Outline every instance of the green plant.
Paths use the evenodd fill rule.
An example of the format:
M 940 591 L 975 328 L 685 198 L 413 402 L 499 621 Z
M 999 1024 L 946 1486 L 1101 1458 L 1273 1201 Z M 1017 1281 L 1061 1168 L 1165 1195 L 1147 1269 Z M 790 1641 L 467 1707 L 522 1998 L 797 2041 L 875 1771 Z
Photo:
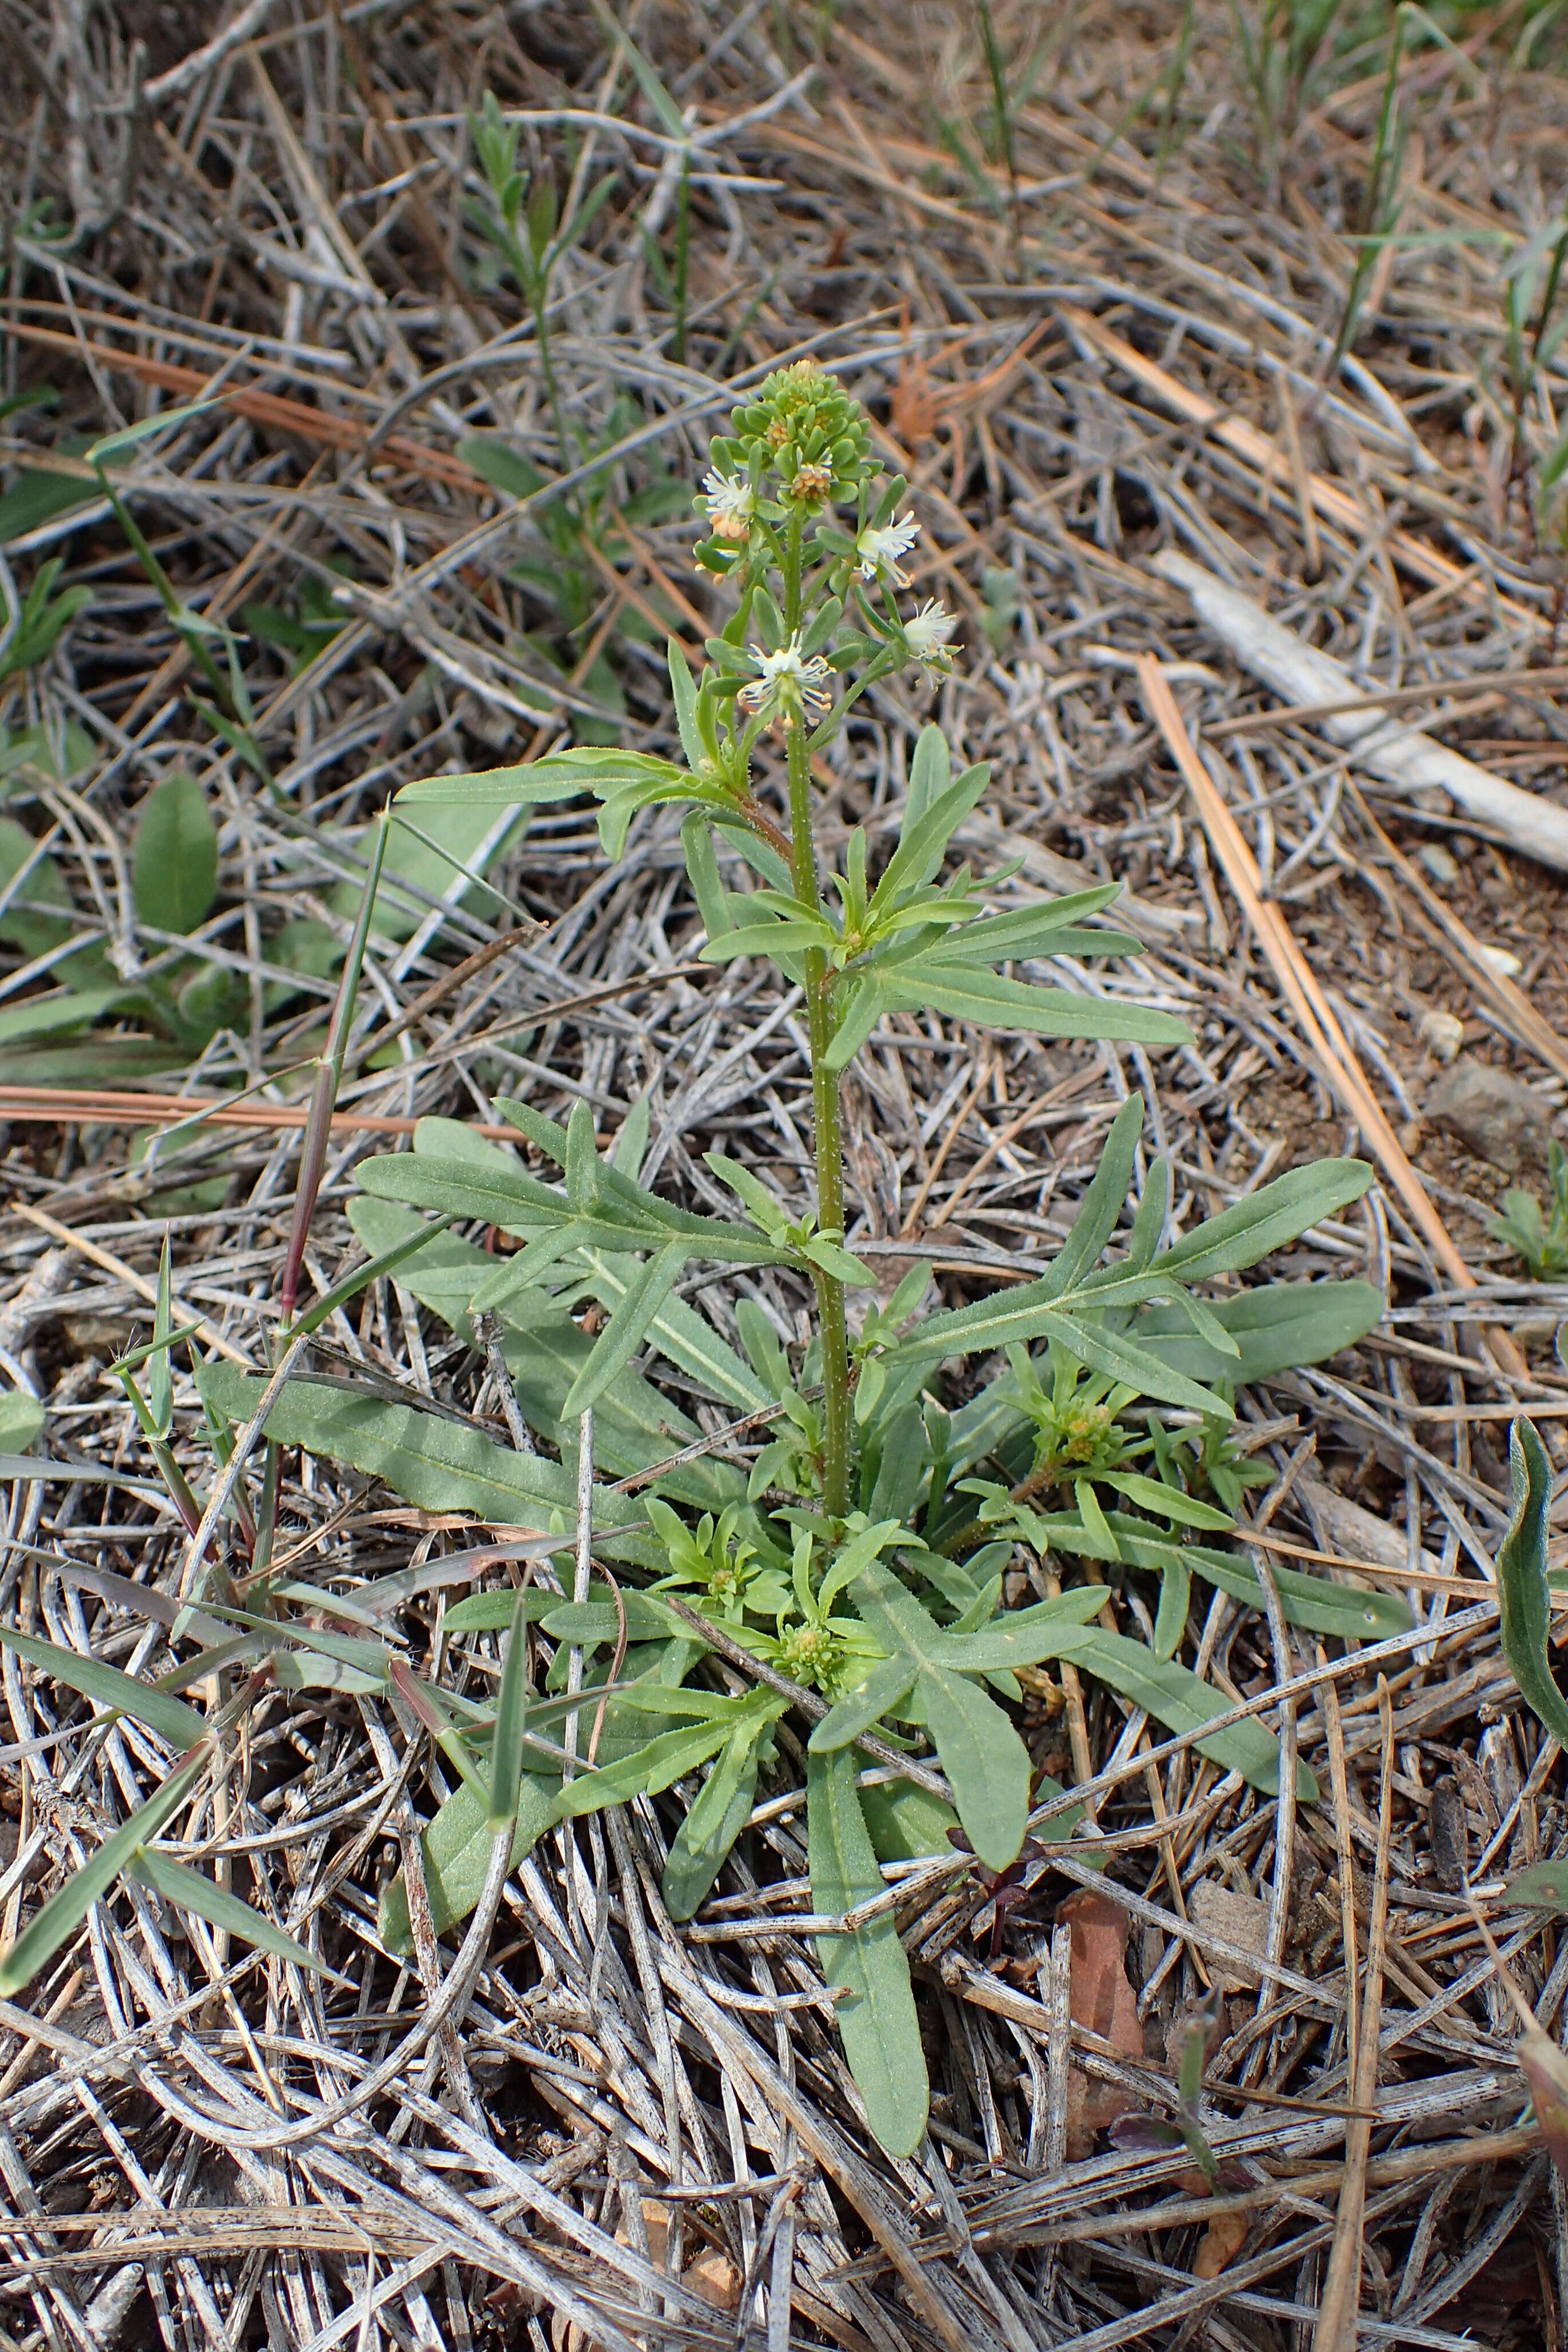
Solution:
M 62 558 L 53 558 L 41 564 L 22 603 L 14 625 L 0 652 L 0 681 L 17 675 L 46 659 L 69 624 L 91 601 L 91 591 L 84 586 L 69 587 L 54 595 L 54 584 L 63 566 Z
M 1549 1144 L 1549 1201 L 1546 1209 L 1533 1193 L 1516 1188 L 1504 1193 L 1501 1213 L 1492 1221 L 1489 1229 L 1492 1238 L 1506 1244 L 1523 1261 L 1535 1281 L 1557 1280 L 1568 1272 L 1568 1155 L 1554 1139 Z
M 914 1007 L 983 1027 L 1175 1046 L 1187 1033 L 1170 1014 L 1049 984 L 1045 959 L 1123 952 L 1132 942 L 1096 924 L 1116 887 L 996 908 L 1007 878 L 949 866 L 951 841 L 987 787 L 984 767 L 953 775 L 940 730 L 920 732 L 896 845 L 879 873 L 860 828 L 825 873 L 811 766 L 877 680 L 946 670 L 953 622 L 939 603 L 901 609 L 902 562 L 917 532 L 900 481 L 879 482 L 861 409 L 809 362 L 777 373 L 738 408 L 704 478 L 698 559 L 734 598 L 700 678 L 671 646 L 668 668 L 683 759 L 582 745 L 524 766 L 411 785 L 398 809 L 497 812 L 593 793 L 611 860 L 641 811 L 674 806 L 709 963 L 764 958 L 804 992 L 814 1099 L 812 1198 L 785 1197 L 756 1166 L 709 1155 L 735 1213 L 698 1214 L 643 1183 L 648 1108 L 637 1107 L 606 1149 L 584 1101 L 563 1126 L 522 1101 L 497 1106 L 531 1164 L 451 1120 L 422 1119 L 409 1151 L 367 1160 L 351 1214 L 366 1258 L 302 1314 L 298 1291 L 376 888 L 373 860 L 304 1137 L 272 1378 L 199 1360 L 196 1380 L 216 1469 L 188 1549 L 181 1597 L 235 1629 L 236 1655 L 285 1680 L 395 1692 L 457 1776 L 420 1841 L 436 1930 L 475 1915 L 453 1978 L 478 1963 L 508 1863 L 552 1824 L 675 1790 L 663 1895 L 679 1918 L 705 1898 L 784 1744 L 806 1748 L 805 1822 L 813 1909 L 839 1922 L 818 1944 L 851 2067 L 882 2144 L 907 2154 L 924 2131 L 927 2092 L 913 1995 L 882 1864 L 923 1854 L 1005 1881 L 1045 1781 L 1015 1720 L 1022 1671 L 1066 1660 L 1263 1790 L 1278 1788 L 1279 1747 L 1257 1719 L 1215 1726 L 1225 1699 L 1179 1658 L 1193 1573 L 1259 1610 L 1265 1595 L 1246 1556 L 1222 1541 L 1249 1473 L 1229 1439 L 1232 1387 L 1335 1352 L 1375 1323 L 1382 1301 L 1364 1283 L 1237 1285 L 1235 1278 L 1364 1192 L 1371 1171 L 1344 1160 L 1293 1171 L 1173 1240 L 1169 1170 L 1154 1160 L 1129 1224 L 1142 1099 L 1123 1106 L 1063 1247 L 1036 1280 L 921 1316 L 931 1269 L 919 1266 L 852 1330 L 848 1298 L 875 1289 L 847 1229 L 839 1089 L 885 1013 Z M 522 1546 L 571 1575 L 571 1591 L 471 1591 L 443 1617 L 453 1644 L 507 1636 L 498 1705 L 421 1683 L 374 1622 L 420 1589 L 402 1572 L 356 1592 L 352 1627 L 268 1571 L 281 1448 L 328 1456 L 426 1508 L 540 1530 Z M 300 1372 L 297 1349 L 331 1307 L 395 1265 L 400 1285 L 465 1339 L 487 1315 L 534 1451 L 498 1444 L 478 1426 Z M 795 1353 L 754 1299 L 737 1309 L 738 1352 L 679 1288 L 689 1264 L 772 1272 L 814 1302 L 809 1345 Z M 1374 1634 L 1409 1622 L 1403 1602 L 1279 1571 L 1286 1618 L 1326 1633 Z M 752 1469 L 717 1454 L 637 1360 L 645 1357 L 764 1433 Z M 1006 1575 L 1019 1561 L 1106 1560 L 1116 1577 L 1012 1602 Z M 250 1562 L 242 1606 L 205 1561 L 220 1515 L 239 1510 Z M 1097 1622 L 1115 1591 L 1132 1605 L 1146 1577 L 1162 1590 L 1155 1645 Z M 407 1890 L 388 1886 L 379 1925 L 390 1948 L 410 1949 Z M 467 1224 L 521 1244 L 500 1260 L 453 1227 Z M 166 1446 L 163 1392 L 145 1399 L 148 1444 Z M 537 1689 L 525 1683 L 526 1625 L 548 1661 Z M 758 758 L 767 740 L 783 754 L 777 797 Z M 247 1449 L 265 1444 L 260 1484 L 245 1482 Z M 180 1344 L 161 1310 L 153 1350 Z M 410 2044 L 451 2012 L 433 2003 Z
M 1109 2136 L 1118 2148 L 1131 2152 L 1184 2147 L 1202 2176 L 1209 2194 L 1218 2193 L 1223 2182 L 1222 2170 L 1201 2118 L 1204 2065 L 1219 2027 L 1221 2003 L 1218 1990 L 1211 1990 L 1194 2009 L 1183 2027 L 1179 2043 L 1173 2121 L 1142 2116 L 1123 2116 L 1111 2126 Z

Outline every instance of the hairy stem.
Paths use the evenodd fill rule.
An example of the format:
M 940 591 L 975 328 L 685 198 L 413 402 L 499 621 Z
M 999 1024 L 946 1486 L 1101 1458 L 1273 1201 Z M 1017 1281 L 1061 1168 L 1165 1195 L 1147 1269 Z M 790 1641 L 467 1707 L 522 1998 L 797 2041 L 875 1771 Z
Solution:
M 843 1161 L 838 1078 L 826 1064 L 833 1034 L 831 998 L 832 976 L 825 951 L 812 949 L 805 956 L 808 1034 L 812 1069 L 814 1132 L 819 1230 L 842 1238 L 845 1228 Z M 844 1285 L 836 1277 L 818 1270 L 815 1276 L 822 1348 L 824 1392 L 824 1503 L 829 1517 L 843 1517 L 849 1507 L 851 1409 Z M 802 726 L 796 724 L 787 737 L 792 878 L 795 897 L 815 910 L 821 904 L 812 817 L 809 751 Z M 786 629 L 798 631 L 801 615 L 802 523 L 798 509 L 791 520 L 784 573 Z

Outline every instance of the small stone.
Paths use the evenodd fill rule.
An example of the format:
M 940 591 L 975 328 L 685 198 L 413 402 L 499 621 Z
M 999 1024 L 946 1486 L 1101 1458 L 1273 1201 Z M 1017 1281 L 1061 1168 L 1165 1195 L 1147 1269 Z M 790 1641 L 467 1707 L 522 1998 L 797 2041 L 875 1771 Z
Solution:
M 1464 1034 L 1463 1023 L 1458 1016 L 1442 1008 L 1431 1007 L 1425 1012 L 1420 1021 L 1419 1034 L 1422 1043 L 1439 1062 L 1449 1066 L 1456 1060 L 1463 1044 Z
M 1493 945 L 1478 943 L 1479 957 L 1497 977 L 1507 979 L 1516 979 L 1523 969 L 1521 961 L 1515 953 Z
M 1459 869 L 1456 859 L 1445 846 L 1436 843 L 1427 843 L 1421 845 L 1417 853 L 1419 861 L 1433 880 L 1442 885 L 1451 885 L 1458 880 Z
M 1267 1958 L 1269 1908 L 1260 1898 L 1237 1892 L 1208 1879 L 1194 1885 L 1188 1902 L 1189 1917 L 1201 1934 L 1211 1935 L 1263 1958 Z M 1241 1962 L 1204 1954 L 1205 1965 L 1214 1983 L 1226 1993 L 1257 1990 L 1261 1979 L 1258 1971 L 1247 1969 Z
M 1458 1060 L 1428 1088 L 1425 1107 L 1427 1117 L 1453 1132 L 1472 1154 L 1509 1171 L 1516 1171 L 1523 1161 L 1544 1162 L 1549 1115 L 1531 1090 L 1508 1073 L 1467 1056 Z

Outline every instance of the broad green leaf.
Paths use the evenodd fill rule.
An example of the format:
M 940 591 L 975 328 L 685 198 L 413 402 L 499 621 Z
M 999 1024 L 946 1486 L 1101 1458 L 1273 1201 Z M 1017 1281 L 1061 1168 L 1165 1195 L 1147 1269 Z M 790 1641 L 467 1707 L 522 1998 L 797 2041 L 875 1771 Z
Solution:
M 1364 1161 L 1333 1158 L 1300 1167 L 1263 1186 L 1215 1217 L 1200 1225 L 1154 1261 L 1159 1271 L 1176 1273 L 1188 1284 L 1246 1269 L 1362 1197 L 1373 1182 L 1374 1171 Z
M 1559 1858 L 1532 1864 L 1508 1882 L 1505 1892 L 1507 1901 L 1517 1907 L 1550 1910 L 1562 1916 L 1568 1916 L 1568 1859 Z
M 486 1796 L 466 1780 L 445 1801 L 419 1839 L 434 1930 L 437 1937 L 472 1913 L 483 1889 L 494 1843 Z M 515 1868 L 550 1824 L 559 1784 L 558 1776 L 522 1775 L 510 1866 Z M 378 1932 L 384 1945 L 395 1958 L 405 1958 L 413 1952 L 405 1886 L 402 1872 L 382 1892 L 378 1911 Z
M 21 1391 L 0 1391 L 0 1454 L 23 1453 L 29 1449 L 44 1427 L 47 1411 L 41 1402 Z
M 546 486 L 546 478 L 524 453 L 498 435 L 476 435 L 464 437 L 457 446 L 457 456 L 491 486 L 520 500 L 532 497 Z
M 1232 1411 L 1223 1399 L 1171 1370 L 1163 1360 L 1091 1318 L 1058 1307 L 1055 1286 L 1049 1277 L 930 1318 L 898 1345 L 900 1363 L 922 1363 L 958 1354 L 989 1353 L 1010 1344 L 1045 1337 L 1056 1339 L 1077 1360 L 1140 1393 L 1220 1420 L 1232 1419 Z
M 186 1757 L 138 1811 L 104 1842 L 79 1869 L 74 1872 L 15 1940 L 0 1963 L 0 1999 L 13 1999 L 73 1936 L 93 1904 L 106 1895 L 145 1842 L 155 1836 L 195 1788 L 212 1759 L 212 1745 L 205 1736 L 195 1752 Z
M 675 1921 L 689 1920 L 705 1899 L 744 1825 L 754 1800 L 758 1773 L 758 1745 L 768 1726 L 748 1722 L 733 1731 L 676 1834 L 662 1875 L 661 1889 L 667 1908 Z
M 922 1668 L 916 1682 L 916 1697 L 923 1720 L 935 1744 L 966 1833 L 978 1858 L 993 1870 L 1005 1869 L 1016 1859 L 1026 1832 L 1031 1774 L 1029 1755 L 1007 1715 L 976 1683 L 942 1664 Z
M 49 855 L 37 856 L 38 845 L 32 835 L 13 818 L 0 818 L 0 896 L 8 894 L 8 902 L 0 915 L 0 940 L 17 947 L 28 959 L 42 955 L 68 938 L 74 925 L 71 898 L 59 867 Z M 15 877 L 26 868 L 26 879 L 12 888 Z
M 835 2011 L 853 2078 L 865 2102 L 870 2128 L 884 2150 L 897 2158 L 911 2157 L 923 2137 L 929 2108 L 929 2083 L 907 1959 L 889 1911 L 851 1933 L 818 1937 L 819 1962 L 828 1989 L 847 1993 Z M 830 1757 L 807 1755 L 807 1837 L 813 1909 L 838 1916 L 884 1892 L 880 1871 L 861 1810 L 852 1754 L 843 1750 Z
M 23 1633 L 0 1621 L 0 1640 L 31 1664 L 87 1698 L 144 1724 L 182 1753 L 205 1736 L 207 1727 L 201 1714 L 175 1697 L 95 1659 Z
M 579 1416 L 590 1408 L 643 1343 L 651 1323 L 669 1295 L 687 1260 L 685 1244 L 672 1241 L 641 1265 L 594 1343 L 588 1360 L 575 1380 L 563 1407 L 565 1416 Z
M 876 1782 L 858 1789 L 861 1809 L 879 1863 L 919 1859 L 953 1852 L 948 1832 L 960 1826 L 957 1814 L 944 1801 L 910 1780 Z
M 319 1973 L 332 1974 L 328 1965 L 238 1897 L 195 1870 L 149 1847 L 141 1847 L 130 1865 L 130 1873 L 178 1909 L 184 1910 L 276 1957 Z
M 1568 1747 L 1568 1708 L 1550 1664 L 1551 1609 L 1548 1578 L 1548 1515 L 1552 1500 L 1552 1482 L 1550 1462 L 1531 1422 L 1520 1415 L 1511 1425 L 1510 1448 L 1510 1517 L 1496 1562 L 1504 1656 L 1521 1692 L 1551 1737 Z
M 1178 1308 L 1161 1306 L 1140 1309 L 1130 1327 L 1130 1337 L 1176 1371 L 1202 1382 L 1227 1379 L 1240 1385 L 1271 1379 L 1287 1370 L 1321 1362 L 1354 1345 L 1378 1326 L 1385 1306 L 1380 1290 L 1363 1281 L 1351 1280 L 1266 1284 L 1207 1304 L 1237 1348 L 1237 1357 L 1225 1357 L 1193 1332 Z
M 968 1643 L 981 1636 L 948 1637 L 883 1563 L 872 1560 L 860 1570 L 853 1588 L 861 1616 L 891 1659 L 914 1667 L 916 1703 L 934 1741 L 971 1844 L 981 1860 L 993 1869 L 1005 1869 L 1015 1860 L 1022 1842 L 1026 1816 L 1030 1766 L 1026 1750 L 1007 1716 L 962 1672 L 959 1662 L 969 1663 Z
M 397 1493 L 430 1511 L 468 1510 L 491 1525 L 535 1527 L 550 1534 L 552 1511 L 559 1514 L 563 1531 L 575 1524 L 574 1478 L 566 1467 L 540 1456 L 521 1454 L 446 1418 L 317 1381 L 290 1381 L 268 1415 L 266 1434 L 284 1445 L 299 1445 L 383 1480 Z M 198 1378 L 199 1388 L 237 1422 L 247 1419 L 260 1402 L 265 1383 L 224 1362 L 204 1365 Z M 611 1528 L 641 1518 L 636 1499 L 595 1488 L 595 1523 Z
M 581 747 L 549 754 L 529 764 L 479 772 L 417 780 L 404 787 L 396 796 L 397 805 L 471 805 L 500 807 L 572 798 L 585 793 L 604 793 L 644 784 L 691 788 L 693 780 L 671 761 L 612 747 Z
M 536 1622 L 563 1606 L 559 1594 L 542 1587 L 514 1591 L 510 1587 L 469 1595 L 451 1605 L 445 1612 L 442 1625 L 448 1635 L 504 1630 L 511 1626 L 519 1610 L 524 1624 Z
M 208 914 L 217 891 L 218 837 L 204 788 L 195 776 L 182 768 L 163 776 L 147 795 L 139 813 L 133 845 L 133 887 L 138 919 L 163 931 L 184 934 L 194 931 Z
M 72 509 L 90 503 L 101 497 L 101 486 L 89 476 L 45 467 L 21 468 L 12 488 L 0 499 L 0 546 L 22 537 Z
M 1229 1709 L 1229 1701 L 1173 1661 L 1161 1661 L 1144 1645 L 1093 1624 L 1064 1632 L 1056 1654 L 1104 1682 L 1180 1737 L 1200 1732 L 1206 1722 Z M 1200 1751 L 1268 1795 L 1278 1793 L 1279 1755 L 1277 1741 L 1257 1720 L 1245 1720 L 1194 1741 Z M 1301 1801 L 1317 1801 L 1318 1781 L 1304 1762 L 1298 1770 L 1298 1795 Z

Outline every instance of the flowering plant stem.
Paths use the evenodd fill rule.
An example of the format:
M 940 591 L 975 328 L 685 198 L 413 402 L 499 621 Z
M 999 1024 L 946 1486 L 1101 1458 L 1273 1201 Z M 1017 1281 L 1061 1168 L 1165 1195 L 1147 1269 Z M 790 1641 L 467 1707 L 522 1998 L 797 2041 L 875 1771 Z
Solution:
M 832 977 L 825 950 L 812 949 L 805 957 L 808 1038 L 811 1058 L 818 1230 L 842 1239 L 846 1228 L 839 1079 L 826 1063 L 833 1034 Z M 814 1277 L 818 1309 L 824 1385 L 823 1500 L 830 1517 L 842 1517 L 849 1507 L 851 1444 L 849 1363 L 843 1281 L 819 1268 Z M 786 738 L 793 884 L 797 898 L 815 912 L 822 908 L 810 791 L 810 751 L 803 727 L 795 725 Z M 792 635 L 800 629 L 802 607 L 802 520 L 798 509 L 792 518 L 784 546 L 785 625 Z

